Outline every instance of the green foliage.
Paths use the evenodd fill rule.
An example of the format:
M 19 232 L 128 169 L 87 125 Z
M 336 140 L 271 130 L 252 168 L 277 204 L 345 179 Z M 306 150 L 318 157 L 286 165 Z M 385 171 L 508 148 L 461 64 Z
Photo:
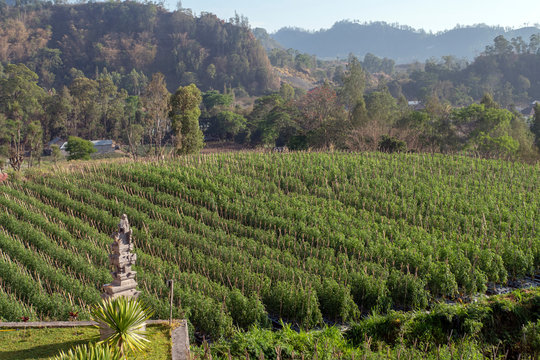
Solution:
M 202 94 L 202 101 L 206 109 L 210 110 L 217 106 L 220 107 L 227 107 L 231 105 L 234 99 L 232 95 L 228 94 L 222 94 L 215 90 L 210 90 Z
M 394 71 L 395 61 L 386 57 L 382 59 L 368 52 L 364 57 L 362 65 L 368 72 L 373 73 L 383 72 L 391 76 Z
M 56 356 L 51 359 L 55 360 L 119 360 L 123 358 L 120 353 L 117 349 L 101 344 L 92 344 L 88 345 L 80 345 L 66 352 L 62 351 Z
M 523 339 L 524 345 L 528 351 L 534 356 L 538 356 L 540 353 L 540 319 L 535 322 L 528 322 L 523 328 Z
M 312 289 L 305 289 L 293 287 L 290 283 L 279 281 L 272 288 L 270 293 L 265 295 L 264 301 L 267 308 L 270 313 L 276 314 L 289 321 L 297 323 L 304 328 L 312 328 L 322 322 L 322 316 L 317 299 L 316 292 Z
M 284 101 L 288 101 L 293 100 L 295 95 L 295 91 L 293 87 L 287 83 L 283 82 L 281 85 L 279 93 L 280 93 L 280 95 Z
M 458 291 L 458 286 L 454 275 L 450 269 L 450 267 L 448 264 L 438 263 L 433 263 L 430 267 L 428 285 L 431 290 L 431 293 L 436 296 L 445 296 L 452 297 L 456 295 Z
M 350 293 L 350 288 L 342 286 L 333 279 L 325 279 L 317 290 L 318 297 L 321 311 L 323 313 L 329 318 L 333 320 L 337 320 L 342 319 L 343 321 L 347 321 L 358 316 L 359 311 Z
M 247 328 L 253 325 L 265 326 L 268 325 L 268 318 L 264 306 L 258 298 L 254 297 L 245 297 L 238 289 L 234 289 L 226 299 L 226 304 L 228 309 L 233 316 L 233 319 L 236 325 L 242 328 Z
M 187 86 L 178 88 L 176 92 L 172 95 L 171 102 L 171 110 L 170 115 L 172 127 L 175 136 L 174 141 L 177 154 L 191 154 L 199 152 L 204 145 L 204 141 L 203 134 L 199 127 L 199 119 L 201 112 L 199 107 L 201 103 L 202 99 L 200 90 L 193 84 Z
M 517 303 L 510 297 L 517 297 L 520 293 L 516 292 L 508 297 L 495 298 L 494 301 L 482 300 L 477 303 L 463 305 L 437 304 L 428 312 L 391 312 L 386 315 L 375 314 L 353 324 L 345 335 L 355 346 L 359 346 L 367 341 L 374 342 L 381 341 L 390 345 L 402 343 L 412 346 L 416 344 L 426 344 L 426 350 L 439 348 L 450 343 L 458 343 L 462 338 L 476 341 L 487 346 L 491 344 L 499 346 L 507 351 L 533 355 L 538 351 L 537 344 L 537 323 L 538 315 L 537 306 L 539 299 L 538 290 L 529 293 Z M 525 346 L 521 347 L 521 340 Z
M 70 136 L 66 146 L 66 150 L 69 154 L 67 158 L 69 160 L 89 160 L 91 154 L 97 151 L 94 147 L 92 141 L 82 139 L 74 136 Z
M 411 274 L 403 274 L 398 271 L 392 270 L 389 275 L 387 282 L 390 297 L 392 297 L 393 305 L 401 309 L 413 310 L 414 309 L 421 309 L 426 307 L 428 303 L 428 295 L 425 289 L 425 284 L 423 280 L 416 277 Z
M 480 102 L 486 109 L 491 108 L 497 109 L 500 108 L 499 104 L 498 104 L 494 101 L 493 96 L 489 93 L 485 93 Z
M 365 100 L 368 117 L 374 122 L 385 125 L 393 125 L 398 116 L 398 110 L 396 101 L 389 92 L 387 88 L 367 94 Z
M 534 109 L 534 115 L 533 122 L 531 128 L 532 133 L 533 133 L 535 138 L 535 142 L 539 150 L 540 150 L 540 103 L 536 103 Z
M 340 96 L 349 114 L 349 120 L 354 124 L 358 124 L 362 122 L 362 117 L 360 113 L 360 109 L 365 106 L 363 97 L 366 84 L 366 75 L 363 70 L 359 60 L 350 54 L 348 61 L 346 73 L 342 76 L 343 87 L 340 91 Z
M 223 139 L 232 140 L 240 133 L 246 129 L 246 125 L 247 121 L 242 115 L 235 113 L 231 111 L 222 111 L 216 115 L 214 119 L 210 123 L 209 128 L 207 132 L 212 135 L 216 136 Z
M 376 277 L 367 275 L 366 273 L 356 272 L 351 275 L 351 294 L 355 302 L 359 306 L 361 311 L 366 312 L 373 310 L 374 311 L 382 313 L 386 313 L 389 309 L 391 305 L 391 300 L 389 297 L 388 289 L 384 280 Z
M 381 151 L 390 153 L 399 152 L 403 152 L 407 150 L 407 145 L 404 141 L 391 136 L 385 135 L 383 135 L 379 141 L 378 145 L 378 149 Z
M 92 318 L 102 326 L 111 330 L 111 334 L 102 342 L 113 348 L 117 348 L 122 355 L 132 352 L 142 351 L 146 349 L 148 340 L 145 336 L 146 331 L 142 329 L 146 321 L 151 318 L 153 312 L 148 309 L 139 301 L 121 296 L 115 299 L 111 299 L 103 300 L 103 302 L 92 309 Z
M 483 352 L 491 351 L 491 349 L 472 341 L 459 339 L 440 346 L 435 349 L 426 347 L 420 343 L 411 345 L 400 343 L 392 346 L 386 345 L 372 337 L 367 338 L 356 346 L 347 339 L 338 328 L 326 326 L 319 330 L 311 331 L 294 331 L 290 326 L 286 325 L 280 330 L 274 331 L 257 328 L 252 328 L 247 332 L 235 332 L 231 338 L 210 344 L 204 343 L 200 346 L 192 346 L 192 352 L 203 359 L 260 358 L 276 360 L 281 359 L 291 360 L 300 358 L 329 360 L 338 358 L 348 360 L 359 359 L 373 360 L 378 359 L 398 359 L 402 358 L 413 359 L 419 358 L 433 360 L 447 360 L 454 359 L 457 353 L 465 359 L 480 360 L 484 358 Z M 503 358 L 495 355 L 495 359 Z
M 38 75 L 29 69 L 23 64 L 8 64 L 4 71 L 4 75 L 0 80 L 0 112 L 4 114 L 10 119 L 23 121 L 25 124 L 29 122 L 31 117 L 39 115 L 43 112 L 40 103 L 45 96 L 45 91 L 37 85 Z
M 519 148 L 519 143 L 510 136 L 506 135 L 501 136 L 494 138 L 482 132 L 481 132 L 476 140 L 478 144 L 478 149 L 482 152 L 488 154 L 493 154 L 503 156 L 515 156 Z

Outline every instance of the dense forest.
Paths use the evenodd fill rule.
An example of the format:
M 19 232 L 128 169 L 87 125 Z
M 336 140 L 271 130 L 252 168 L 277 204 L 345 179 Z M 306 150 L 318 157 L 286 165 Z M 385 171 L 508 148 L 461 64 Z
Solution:
M 508 40 L 502 36 L 496 37 L 491 45 L 486 46 L 485 51 L 470 64 L 459 60 L 451 56 L 444 57 L 440 60 L 431 59 L 419 68 L 409 67 L 409 72 L 407 78 L 398 76 L 394 77 L 407 98 L 424 99 L 428 96 L 434 94 L 456 106 L 464 106 L 482 97 L 485 92 L 490 92 L 499 103 L 505 107 L 524 107 L 534 101 L 540 99 L 540 53 L 540 35 L 532 35 L 529 42 L 522 40 L 518 42 Z
M 480 101 L 457 107 L 434 93 L 428 96 L 422 109 L 413 108 L 401 93 L 397 98 L 391 92 L 397 88 L 391 83 L 367 84 L 371 77 L 363 69 L 359 60 L 352 56 L 336 83 L 325 82 L 306 92 L 283 83 L 279 90 L 257 98 L 252 106 L 242 107 L 236 102 L 234 92 L 221 93 L 216 90 L 201 91 L 193 84 L 179 88 L 174 94 L 168 92 L 163 74 L 155 73 L 139 95 L 129 95 L 126 90 L 116 86 L 111 73 L 101 72 L 93 79 L 80 75 L 69 84 L 58 91 L 45 89 L 39 86 L 39 76 L 23 64 L 7 64 L 0 72 L 0 126 L 3 130 L 0 136 L 0 154 L 17 171 L 25 160 L 31 166 L 34 159 L 40 159 L 45 144 L 52 139 L 76 136 L 88 139 L 112 139 L 124 145 L 124 150 L 135 157 L 142 155 L 163 155 L 167 146 L 174 146 L 179 154 L 202 148 L 202 130 L 207 140 L 235 141 L 246 147 L 270 148 L 285 147 L 295 150 L 320 149 L 340 149 L 354 151 L 472 152 L 480 156 L 519 159 L 532 162 L 537 161 L 540 142 L 540 103 L 536 103 L 532 116 L 527 118 L 515 110 L 503 108 L 490 93 L 485 93 Z
M 458 26 L 453 29 L 433 34 L 422 29 L 415 29 L 407 26 L 382 22 L 359 23 L 343 20 L 334 24 L 331 28 L 312 32 L 297 28 L 283 28 L 269 36 L 285 48 L 293 48 L 303 52 L 314 54 L 322 58 L 333 59 L 337 57 L 346 58 L 350 52 L 361 58 L 367 53 L 373 53 L 380 57 L 387 57 L 395 60 L 399 63 L 408 63 L 416 61 L 424 61 L 432 57 L 439 57 L 450 55 L 471 60 L 482 52 L 484 48 L 493 38 L 502 35 L 508 38 L 518 38 L 528 39 L 531 35 L 539 33 L 540 29 L 536 26 L 525 27 L 520 29 L 510 29 L 499 27 L 491 27 L 486 25 Z
M 149 74 L 160 72 L 164 74 L 171 91 L 177 86 L 193 83 L 204 89 L 240 88 L 251 93 L 259 93 L 277 86 L 266 54 L 251 32 L 245 18 L 238 16 L 225 22 L 209 12 L 196 17 L 188 10 L 168 11 L 161 6 L 153 3 L 139 3 L 134 1 L 55 5 L 37 0 L 17 6 L 0 6 L 0 62 L 24 63 L 39 75 L 39 84 L 46 89 L 58 88 L 69 83 L 81 74 L 90 77 L 105 70 L 112 73 L 116 85 L 120 85 L 131 94 L 137 95 Z
M 93 3 L 73 5 L 55 5 L 39 2 L 2 8 L 0 47 L 0 156 L 15 169 L 40 159 L 48 142 L 56 138 L 67 140 L 71 135 L 91 140 L 107 139 L 116 140 L 130 156 L 163 154 L 174 145 L 178 154 L 192 152 L 203 147 L 203 131 L 206 141 L 233 141 L 250 148 L 286 147 L 296 150 L 333 148 L 352 151 L 472 152 L 478 155 L 537 161 L 540 142 L 540 105 L 530 103 L 540 98 L 540 36 L 534 35 L 526 42 L 499 36 L 470 64 L 451 56 L 403 66 L 390 59 L 368 54 L 361 61 L 351 54 L 346 61 L 322 61 L 309 54 L 272 45 L 264 32 L 254 31 L 268 49 L 268 55 L 249 27 L 247 19 L 237 16 L 226 23 L 208 12 L 196 17 L 188 10 L 167 11 L 158 5 L 126 1 L 121 3 Z M 280 71 L 292 80 L 301 78 L 305 86 L 298 86 L 282 76 L 280 87 L 274 73 Z M 531 106 L 526 117 L 518 110 Z

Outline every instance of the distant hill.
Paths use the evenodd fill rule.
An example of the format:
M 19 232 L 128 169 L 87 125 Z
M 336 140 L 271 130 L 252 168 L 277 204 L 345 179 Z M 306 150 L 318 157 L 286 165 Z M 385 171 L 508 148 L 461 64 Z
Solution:
M 527 42 L 532 34 L 540 33 L 540 29 L 536 27 L 527 27 L 519 29 L 510 30 L 500 27 L 492 27 L 484 25 L 478 25 L 466 27 L 457 27 L 451 30 L 434 34 L 404 26 L 396 26 L 382 22 L 376 22 L 363 24 L 349 21 L 341 21 L 336 23 L 329 29 L 312 32 L 297 28 L 283 28 L 270 36 L 285 48 L 291 48 L 323 58 L 335 59 L 337 57 L 344 58 L 353 53 L 361 58 L 367 53 L 371 53 L 377 56 L 394 59 L 398 63 L 409 63 L 417 60 L 424 61 L 429 58 L 450 55 L 471 60 L 482 52 L 486 45 L 490 44 L 497 35 L 504 35 L 508 40 L 520 36 Z

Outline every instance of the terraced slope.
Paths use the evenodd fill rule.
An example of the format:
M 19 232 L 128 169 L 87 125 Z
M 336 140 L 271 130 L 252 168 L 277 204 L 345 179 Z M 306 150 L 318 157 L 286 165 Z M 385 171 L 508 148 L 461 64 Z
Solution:
M 138 259 L 138 279 L 143 299 L 155 308 L 157 317 L 168 318 L 167 279 L 175 279 L 175 316 L 187 316 L 200 332 L 214 336 L 226 335 L 236 325 L 244 328 L 280 317 L 310 328 L 326 320 L 349 321 L 370 310 L 425 308 L 431 300 L 484 292 L 488 283 L 501 283 L 538 272 L 540 264 L 540 170 L 538 166 L 451 156 L 321 153 L 261 154 L 243 153 L 197 156 L 164 163 L 123 163 L 81 164 L 48 172 L 34 172 L 0 185 L 0 318 L 15 320 L 19 317 L 67 319 L 70 311 L 80 311 L 83 318 L 89 305 L 99 301 L 100 286 L 111 280 L 107 266 L 110 237 L 122 213 L 126 213 L 134 230 Z

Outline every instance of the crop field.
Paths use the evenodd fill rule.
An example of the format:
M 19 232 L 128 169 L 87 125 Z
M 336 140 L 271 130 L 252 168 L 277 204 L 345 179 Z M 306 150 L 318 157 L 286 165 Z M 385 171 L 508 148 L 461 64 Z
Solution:
M 540 266 L 540 167 L 527 164 L 444 155 L 312 153 L 269 154 L 242 153 L 193 156 L 166 162 L 120 162 L 84 163 L 48 171 L 29 172 L 0 185 L 0 319 L 17 320 L 23 317 L 67 320 L 70 312 L 79 311 L 81 318 L 87 315 L 87 307 L 100 301 L 101 286 L 110 281 L 107 250 L 121 214 L 127 214 L 134 232 L 137 261 L 137 277 L 142 300 L 152 306 L 158 318 L 169 318 L 167 279 L 174 279 L 174 317 L 186 316 L 199 332 L 215 337 L 230 333 L 235 327 L 246 328 L 253 324 L 266 325 L 270 319 L 282 318 L 308 329 L 327 321 L 348 322 L 374 310 L 384 313 L 390 309 L 423 309 L 436 300 L 457 299 L 484 292 L 489 285 L 536 274 Z

